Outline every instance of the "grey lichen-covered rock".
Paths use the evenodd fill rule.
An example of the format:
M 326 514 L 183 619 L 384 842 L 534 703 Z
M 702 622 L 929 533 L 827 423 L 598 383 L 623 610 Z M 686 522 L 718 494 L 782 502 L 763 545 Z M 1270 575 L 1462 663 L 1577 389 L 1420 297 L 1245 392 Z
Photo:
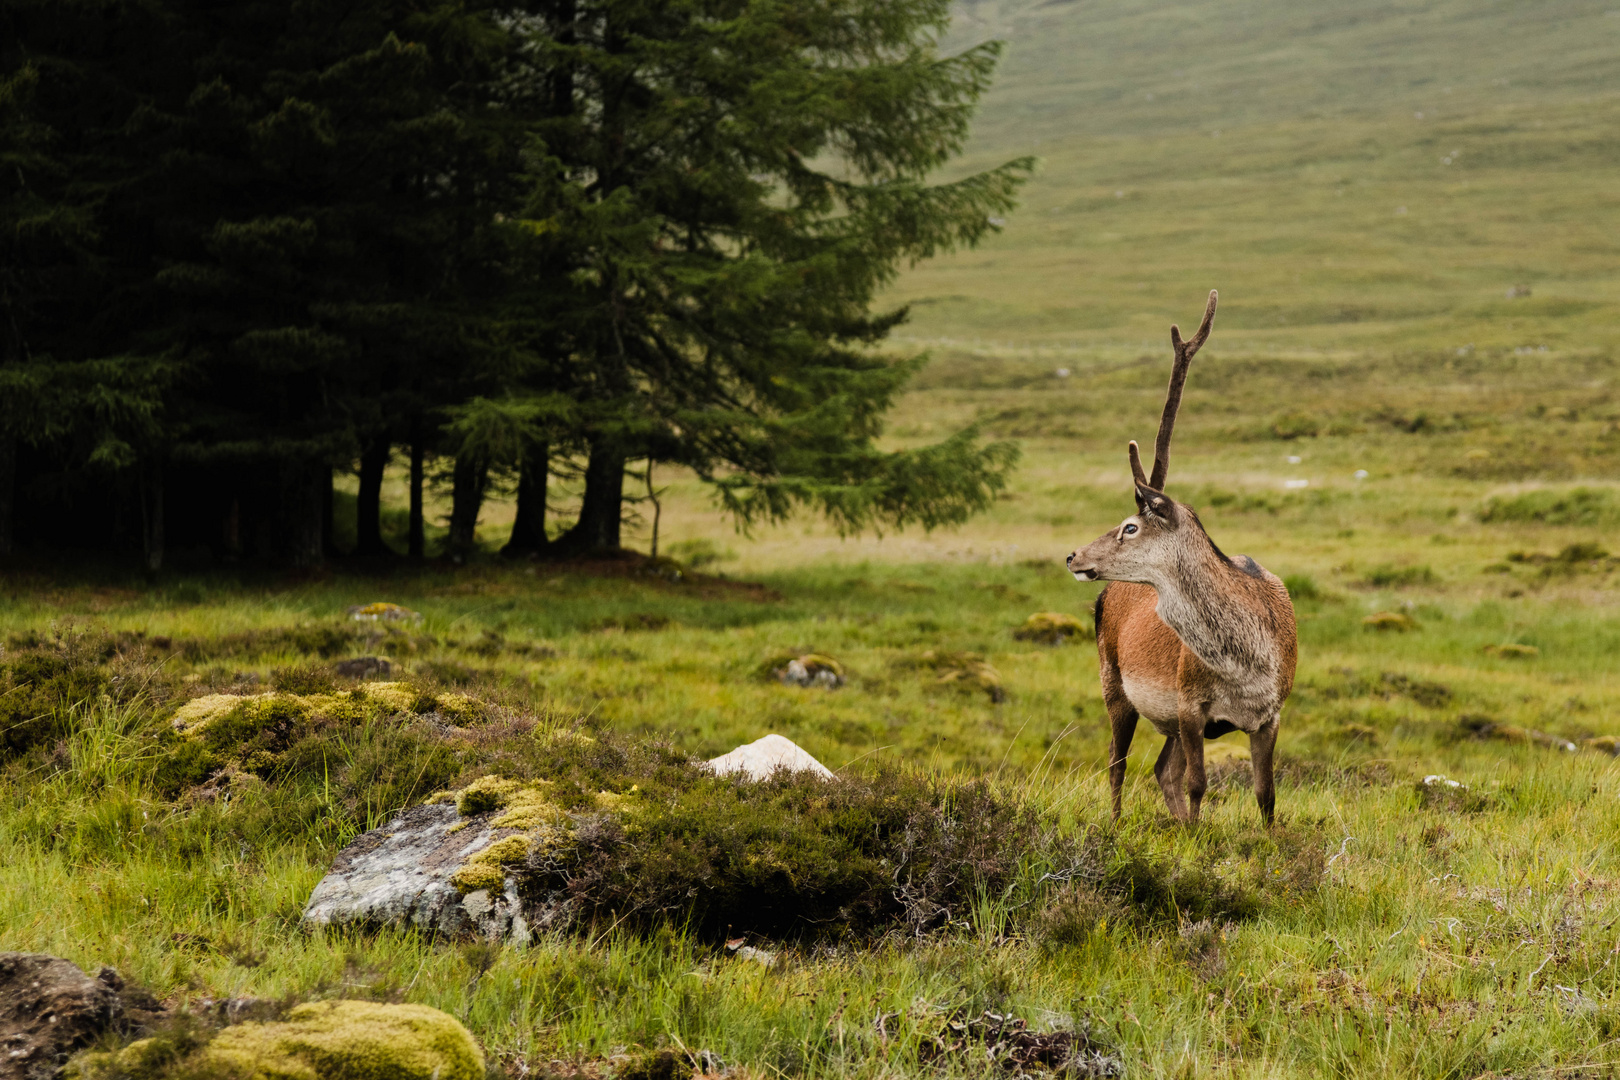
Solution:
M 718 775 L 740 774 L 753 781 L 766 779 L 780 768 L 791 772 L 807 772 L 824 779 L 836 779 L 835 775 L 810 754 L 787 738 L 773 733 L 709 761 L 710 768 Z
M 502 890 L 478 889 L 463 895 L 449 879 L 468 859 L 501 840 L 520 834 L 520 830 L 493 827 L 491 813 L 463 819 L 453 804 L 433 803 L 406 810 L 386 825 L 363 834 L 338 853 L 327 876 L 313 890 L 302 917 L 314 925 L 406 926 L 454 937 L 476 936 L 517 945 L 527 944 L 531 934 L 510 875 L 504 878 Z

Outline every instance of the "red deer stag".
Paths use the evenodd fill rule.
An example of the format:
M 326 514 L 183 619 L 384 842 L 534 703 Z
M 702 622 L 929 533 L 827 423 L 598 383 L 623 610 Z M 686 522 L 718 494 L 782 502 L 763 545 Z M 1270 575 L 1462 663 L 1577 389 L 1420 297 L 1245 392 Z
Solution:
M 1139 717 L 1146 717 L 1166 739 L 1153 770 L 1172 815 L 1196 823 L 1207 786 L 1203 742 L 1239 729 L 1249 734 L 1254 787 L 1261 814 L 1269 827 L 1274 817 L 1273 755 L 1283 705 L 1291 691 L 1297 658 L 1296 622 L 1284 583 L 1246 556 L 1227 557 L 1207 534 L 1194 510 L 1164 494 L 1172 433 L 1190 362 L 1211 331 L 1218 295 L 1211 291 L 1200 328 L 1187 342 L 1172 325 L 1174 363 L 1156 442 L 1152 478 L 1144 475 L 1136 441 L 1128 444 L 1137 512 L 1065 561 L 1077 581 L 1110 580 L 1095 602 L 1095 622 L 1102 687 L 1112 729 L 1109 770 L 1114 818 L 1120 817 L 1126 760 Z

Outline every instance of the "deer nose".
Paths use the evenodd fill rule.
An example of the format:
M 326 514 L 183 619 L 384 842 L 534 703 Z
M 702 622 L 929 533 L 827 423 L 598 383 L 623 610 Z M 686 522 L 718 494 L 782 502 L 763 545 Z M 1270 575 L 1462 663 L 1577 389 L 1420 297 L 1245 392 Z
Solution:
M 1076 557 L 1077 552 L 1071 552 L 1067 557 L 1065 561 L 1066 567 L 1071 567 Z

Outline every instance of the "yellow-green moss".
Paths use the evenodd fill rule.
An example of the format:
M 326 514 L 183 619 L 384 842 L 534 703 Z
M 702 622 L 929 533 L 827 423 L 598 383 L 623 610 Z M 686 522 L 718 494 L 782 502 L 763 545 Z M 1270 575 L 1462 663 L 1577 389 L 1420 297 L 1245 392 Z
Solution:
M 567 821 L 567 814 L 560 808 L 546 799 L 543 791 L 537 787 L 523 787 L 511 794 L 506 803 L 506 812 L 493 820 L 492 825 L 497 828 L 532 829 L 547 825 L 555 826 Z
M 463 895 L 479 889 L 499 890 L 505 877 L 500 867 L 522 863 L 530 852 L 560 851 L 573 843 L 570 815 L 547 798 L 545 789 L 552 785 L 544 780 L 523 782 L 490 775 L 477 779 L 455 794 L 457 809 L 464 817 L 496 810 L 504 811 L 490 821 L 491 828 L 523 830 L 527 835 L 508 837 L 473 855 L 451 876 L 450 881 Z M 440 794 L 429 801 L 442 802 L 447 796 Z
M 448 719 L 465 724 L 482 719 L 487 714 L 487 707 L 483 702 L 468 695 L 459 693 L 442 693 L 435 695 L 439 712 Z
M 117 1052 L 83 1054 L 68 1067 L 67 1076 L 83 1080 L 114 1077 L 153 1080 L 176 1072 L 201 1078 L 228 1077 L 232 1080 L 483 1080 L 486 1062 L 469 1030 L 448 1014 L 424 1005 L 396 1005 L 357 1001 L 310 1002 L 293 1008 L 283 1022 L 249 1022 L 225 1028 L 210 1043 L 182 1062 L 172 1062 L 172 1051 L 161 1038 L 140 1040 Z
M 541 780 L 522 782 L 491 775 L 476 779 L 456 794 L 457 811 L 465 816 L 496 810 L 507 811 L 491 823 L 496 828 L 529 829 L 546 824 L 560 824 L 567 814 L 547 799 L 545 791 L 551 782 Z
M 193 737 L 199 736 L 213 723 L 234 710 L 242 709 L 260 711 L 276 705 L 289 706 L 304 714 L 329 717 L 336 720 L 357 722 L 367 717 L 407 711 L 415 697 L 415 693 L 394 683 L 367 683 L 356 691 L 339 691 L 306 695 L 283 693 L 264 693 L 252 695 L 211 694 L 187 702 L 176 711 L 172 720 L 173 727 L 182 734 Z
M 1362 619 L 1363 626 L 1369 630 L 1383 632 L 1406 632 L 1418 629 L 1418 623 L 1409 616 L 1403 613 L 1383 611 L 1368 615 Z
M 497 775 L 487 775 L 476 779 L 456 793 L 455 800 L 458 811 L 463 817 L 505 807 L 509 796 L 521 786 L 518 781 L 505 779 Z
M 821 671 L 828 671 L 842 680 L 846 674 L 841 663 L 829 655 L 811 652 L 798 658 L 812 676 Z
M 635 798 L 640 792 L 639 785 L 635 785 L 626 793 L 616 793 L 608 791 L 599 791 L 594 800 L 597 807 L 604 811 L 618 815 L 623 815 L 635 809 Z
M 61 1075 L 68 1080 L 98 1080 L 115 1077 L 121 1080 L 125 1077 L 143 1078 L 160 1073 L 161 1066 L 172 1056 L 162 1039 L 146 1038 L 131 1043 L 117 1051 L 86 1053 L 69 1062 Z
M 344 691 L 298 696 L 299 702 L 313 714 L 350 722 L 359 721 L 369 713 L 375 712 L 367 695 Z
M 927 650 L 918 657 L 916 664 L 938 672 L 937 683 L 985 691 L 993 701 L 999 702 L 1006 699 L 1000 672 L 981 655 L 976 653 Z
M 576 729 L 568 728 L 536 728 L 533 733 L 534 739 L 548 746 L 564 746 L 585 747 L 595 745 L 596 739 Z
M 243 703 L 273 697 L 272 693 L 245 696 L 226 694 L 212 694 L 200 697 L 186 703 L 177 710 L 172 719 L 172 724 L 176 730 L 186 734 L 196 734 L 214 720 Z
M 353 1000 L 303 1004 L 291 1010 L 286 1021 L 275 1023 L 247 1023 L 225 1029 L 203 1052 L 210 1063 L 233 1066 L 245 1080 L 304 1080 L 482 1080 L 486 1072 L 483 1056 L 469 1031 L 447 1013 L 420 1004 L 392 1005 Z
M 360 688 L 365 694 L 367 698 L 377 703 L 381 714 L 391 714 L 409 711 L 417 696 L 416 691 L 399 682 L 387 682 L 380 681 L 363 683 Z
M 486 890 L 492 893 L 499 893 L 503 891 L 506 874 L 500 866 L 474 861 L 470 861 L 451 874 L 449 882 L 464 896 L 479 890 Z
M 450 881 L 463 895 L 483 888 L 497 893 L 503 888 L 505 878 L 504 867 L 520 864 L 528 857 L 531 841 L 529 837 L 513 836 L 499 840 L 472 856 L 451 876 Z

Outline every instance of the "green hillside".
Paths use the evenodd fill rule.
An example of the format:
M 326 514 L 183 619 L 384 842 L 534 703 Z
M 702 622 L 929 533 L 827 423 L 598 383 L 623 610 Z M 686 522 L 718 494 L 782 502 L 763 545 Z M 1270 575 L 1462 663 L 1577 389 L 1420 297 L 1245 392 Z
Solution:
M 987 151 L 1006 151 L 1075 136 L 1188 134 L 1298 118 L 1329 119 L 1423 110 L 1426 118 L 1456 119 L 1493 106 L 1583 102 L 1619 90 L 1620 12 L 1607 0 L 1556 0 L 1535 4 L 1500 0 L 1390 3 L 1265 0 L 1217 0 L 1169 5 L 1112 0 L 967 0 L 959 5 L 950 46 L 995 39 L 1007 44 L 999 79 L 982 112 L 978 144 Z
M 1620 191 L 1611 180 L 1620 161 L 1620 11 L 1594 3 L 1346 5 L 1212 2 L 1163 8 L 1121 2 L 966 3 L 961 7 L 951 46 L 997 37 L 1007 44 L 999 79 L 981 111 L 969 165 L 1032 152 L 1043 159 L 1041 172 L 1003 233 L 975 251 L 929 262 L 903 277 L 891 297 L 914 305 L 911 342 L 978 340 L 1127 348 L 1162 344 L 1165 326 L 1213 285 L 1224 295 L 1218 349 L 1606 347 L 1615 340 Z

